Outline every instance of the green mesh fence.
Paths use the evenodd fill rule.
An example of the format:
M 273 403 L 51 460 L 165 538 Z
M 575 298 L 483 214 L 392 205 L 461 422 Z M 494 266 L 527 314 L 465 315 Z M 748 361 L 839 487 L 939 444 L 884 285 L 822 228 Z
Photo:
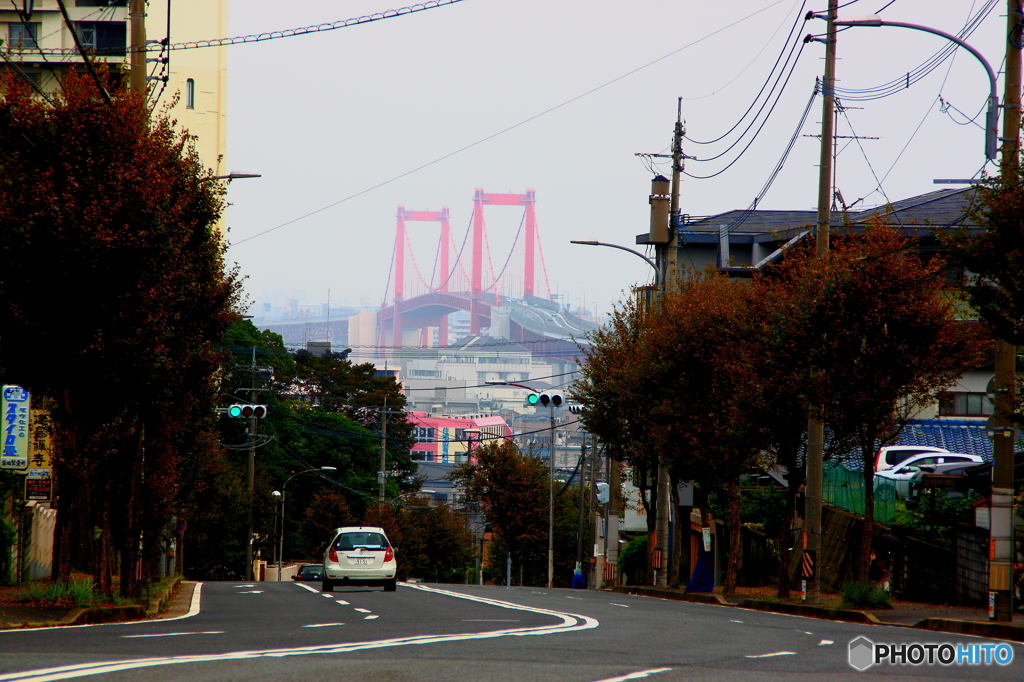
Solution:
M 840 465 L 827 464 L 823 467 L 822 496 L 824 502 L 859 515 L 864 515 L 864 486 L 862 472 L 850 470 Z M 891 523 L 896 514 L 896 493 L 889 480 L 875 478 L 874 520 L 886 524 Z

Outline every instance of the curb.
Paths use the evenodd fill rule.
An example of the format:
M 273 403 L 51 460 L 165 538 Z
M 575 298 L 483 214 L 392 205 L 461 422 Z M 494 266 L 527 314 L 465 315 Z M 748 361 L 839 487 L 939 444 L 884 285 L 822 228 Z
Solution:
M 939 618 L 926 618 L 912 625 L 885 622 L 871 612 L 749 599 L 744 599 L 738 602 L 730 602 L 720 595 L 707 593 L 686 593 L 658 588 L 637 586 L 615 586 L 611 591 L 616 593 L 725 606 L 831 620 L 894 627 L 900 627 L 1020 642 L 1024 642 L 1024 625 Z
M 166 589 L 155 595 L 151 595 L 151 598 L 145 603 L 145 615 L 152 616 L 157 615 L 169 606 L 173 596 L 179 588 L 182 579 L 181 576 L 176 576 L 171 583 Z
M 96 624 L 101 623 L 118 622 L 141 619 L 146 616 L 146 610 L 140 605 L 125 605 L 121 606 L 78 608 L 71 611 L 56 624 L 62 626 Z

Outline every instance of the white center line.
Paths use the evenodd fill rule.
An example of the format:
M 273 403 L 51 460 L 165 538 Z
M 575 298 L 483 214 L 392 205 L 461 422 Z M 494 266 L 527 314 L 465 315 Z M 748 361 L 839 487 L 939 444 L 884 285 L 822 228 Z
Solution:
M 363 619 L 376 619 L 380 617 L 377 615 L 368 615 Z
M 743 621 L 739 620 L 730 619 L 730 622 L 737 623 L 743 624 Z
M 242 591 L 237 594 L 259 594 L 264 592 L 261 590 L 249 590 L 247 591 Z
M 333 599 L 334 597 L 332 596 L 334 595 L 321 593 L 321 596 L 326 598 L 330 598 Z
M 348 602 L 344 600 L 336 600 L 336 603 L 340 605 L 349 605 L 349 602 Z
M 307 628 L 317 628 L 324 627 L 341 626 L 346 624 L 344 623 L 323 623 L 319 624 L 312 624 L 301 626 Z
M 371 613 L 371 610 L 360 608 L 354 608 L 355 611 L 363 613 Z
M 830 645 L 834 644 L 834 640 L 822 639 L 819 643 L 818 647 L 819 646 Z
M 198 632 L 184 632 L 168 633 L 150 634 L 128 635 L 122 636 L 122 638 L 142 638 L 165 637 L 195 635 L 224 634 L 224 631 L 204 631 Z
M 568 597 L 566 598 L 578 600 L 582 600 L 582 598 L 570 596 L 566 596 Z
M 770 653 L 757 655 L 748 655 L 744 657 L 748 658 L 752 659 L 772 657 L 790 655 L 796 655 L 796 652 L 784 651 Z
M 621 604 L 615 603 L 610 603 L 610 605 L 626 608 L 630 608 L 628 607 L 630 606 Z

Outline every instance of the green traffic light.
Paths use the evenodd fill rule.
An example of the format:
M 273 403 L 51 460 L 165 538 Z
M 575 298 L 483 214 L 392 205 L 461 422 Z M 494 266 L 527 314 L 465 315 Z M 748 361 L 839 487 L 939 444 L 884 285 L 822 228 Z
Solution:
M 530 393 L 527 398 L 528 405 L 537 405 L 539 400 L 539 396 L 535 393 Z
M 231 405 L 229 408 L 228 413 L 230 417 L 237 418 L 242 416 L 242 405 Z

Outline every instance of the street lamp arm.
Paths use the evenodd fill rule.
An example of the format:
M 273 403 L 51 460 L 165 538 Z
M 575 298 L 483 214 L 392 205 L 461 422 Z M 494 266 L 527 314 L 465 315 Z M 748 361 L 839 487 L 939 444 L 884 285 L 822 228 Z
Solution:
M 610 243 L 606 243 L 595 240 L 570 240 L 570 243 L 575 244 L 610 247 L 628 252 L 642 259 L 654 269 L 656 279 L 660 287 L 660 272 L 657 266 L 652 260 L 635 250 L 619 245 Z
M 986 121 L 986 138 L 985 153 L 988 160 L 995 160 L 997 151 L 998 99 L 995 73 L 986 58 L 976 49 L 958 37 L 941 30 L 917 24 L 904 22 L 883 20 L 875 14 L 868 17 L 859 19 L 837 20 L 833 22 L 835 27 L 846 27 L 857 26 L 876 27 L 887 26 L 905 28 L 929 33 L 946 39 L 960 46 L 975 56 L 985 69 L 989 79 L 990 91 Z

